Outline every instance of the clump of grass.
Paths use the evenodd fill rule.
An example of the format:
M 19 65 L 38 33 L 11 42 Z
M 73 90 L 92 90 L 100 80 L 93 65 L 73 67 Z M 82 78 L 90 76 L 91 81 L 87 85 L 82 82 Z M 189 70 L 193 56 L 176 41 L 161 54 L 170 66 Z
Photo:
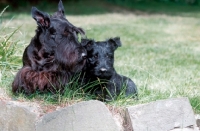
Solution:
M 107 103 L 113 105 L 117 106 L 121 106 L 121 107 L 123 106 L 134 105 L 134 103 L 136 103 L 138 99 L 138 94 L 131 94 L 127 96 L 126 94 L 127 84 L 128 83 L 123 83 L 121 89 L 120 93 L 119 94 L 115 94 L 113 97 L 111 94 L 109 91 L 109 90 L 106 89 L 106 91 L 108 95 L 111 99 L 107 101 Z
M 68 105 L 82 101 L 88 101 L 86 100 L 96 99 L 96 96 L 91 93 L 91 90 L 94 86 L 99 85 L 99 81 L 96 81 L 88 83 L 83 83 L 80 78 L 80 74 L 76 74 L 70 79 L 68 84 L 64 87 L 64 91 L 56 88 L 56 86 L 54 91 L 52 91 L 50 90 L 46 92 L 42 92 L 38 90 L 34 93 L 29 95 L 24 94 L 23 92 L 18 94 L 19 95 L 15 96 L 16 99 L 21 100 L 26 99 L 32 101 L 40 101 L 44 103 L 42 104 L 47 104 L 62 105 L 66 104 Z
M 199 114 L 200 112 L 200 97 L 198 96 L 193 97 L 189 98 L 191 104 L 195 112 Z
M 19 65 L 15 62 L 19 59 L 17 56 L 14 56 L 16 52 L 16 47 L 18 43 L 18 41 L 12 39 L 13 35 L 18 31 L 20 27 L 16 28 L 13 30 L 9 32 L 8 31 L 7 32 L 8 28 L 5 24 L 2 24 L 3 20 L 2 18 L 3 14 L 8 7 L 6 7 L 0 14 L 0 80 L 1 86 L 8 86 L 8 85 L 10 82 L 11 77 L 13 77 L 13 73 Z

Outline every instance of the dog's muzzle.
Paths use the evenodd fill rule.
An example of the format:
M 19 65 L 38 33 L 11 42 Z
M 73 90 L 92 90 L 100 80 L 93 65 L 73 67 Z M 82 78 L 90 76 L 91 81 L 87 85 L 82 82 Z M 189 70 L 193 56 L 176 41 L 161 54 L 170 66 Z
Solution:
M 102 73 L 107 71 L 107 69 L 105 68 L 100 68 L 100 72 L 102 72 Z

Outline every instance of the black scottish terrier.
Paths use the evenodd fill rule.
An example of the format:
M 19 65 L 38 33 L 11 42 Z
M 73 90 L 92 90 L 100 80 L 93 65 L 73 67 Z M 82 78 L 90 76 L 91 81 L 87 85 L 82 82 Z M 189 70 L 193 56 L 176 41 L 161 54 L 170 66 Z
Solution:
M 19 70 L 12 84 L 12 90 L 14 93 L 21 92 L 25 92 L 26 94 L 30 94 L 34 92 L 38 89 L 42 92 L 48 90 L 55 92 L 62 89 L 69 81 L 70 77 L 76 73 L 81 71 L 85 64 L 86 60 L 85 60 L 87 53 L 84 47 L 78 42 L 77 35 L 79 33 L 83 35 L 85 33 L 82 29 L 75 26 L 70 23 L 65 17 L 64 12 L 64 8 L 61 0 L 58 5 L 58 11 L 51 16 L 44 12 L 40 11 L 35 7 L 33 7 L 31 12 L 33 17 L 37 23 L 38 26 L 36 31 L 36 35 L 32 39 L 30 43 L 26 48 L 23 54 L 23 58 L 22 59 L 23 63 L 23 67 Z
M 85 47 L 87 51 L 88 59 L 86 63 L 86 68 L 85 81 L 88 82 L 94 81 L 98 79 L 103 82 L 103 83 L 94 88 L 94 93 L 100 97 L 100 99 L 107 100 L 115 99 L 120 93 L 124 90 L 126 96 L 137 96 L 137 88 L 134 82 L 129 78 L 128 77 L 117 74 L 117 73 L 114 68 L 114 52 L 117 48 L 121 46 L 121 42 L 119 37 L 115 37 L 117 38 L 111 38 L 105 41 L 102 41 L 96 42 L 93 40 L 86 39 L 82 39 L 81 44 Z M 107 90 L 103 89 L 101 88 L 106 88 Z

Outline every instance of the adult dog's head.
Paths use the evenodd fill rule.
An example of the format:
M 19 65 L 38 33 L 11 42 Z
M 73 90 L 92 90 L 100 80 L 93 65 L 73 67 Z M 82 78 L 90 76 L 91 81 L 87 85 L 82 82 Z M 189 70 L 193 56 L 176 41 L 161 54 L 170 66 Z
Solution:
M 51 16 L 47 13 L 39 10 L 35 7 L 32 7 L 31 13 L 33 18 L 37 23 L 39 30 L 41 30 L 41 32 L 49 36 L 55 40 L 59 39 L 58 35 L 65 35 L 63 36 L 74 35 L 76 37 L 78 36 L 76 36 L 79 32 L 82 35 L 86 34 L 85 33 L 82 28 L 77 27 L 72 24 L 66 19 L 65 14 L 64 7 L 61 0 L 60 1 L 58 5 L 58 11 L 56 12 Z M 58 42 L 57 40 L 56 42 Z

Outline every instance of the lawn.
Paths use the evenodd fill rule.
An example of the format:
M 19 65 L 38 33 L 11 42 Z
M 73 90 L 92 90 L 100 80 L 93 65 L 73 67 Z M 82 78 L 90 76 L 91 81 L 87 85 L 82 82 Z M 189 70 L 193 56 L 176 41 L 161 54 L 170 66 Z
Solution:
M 88 37 L 99 41 L 104 40 L 111 37 L 120 36 L 122 44 L 122 47 L 118 48 L 115 55 L 115 67 L 118 73 L 122 74 L 131 78 L 137 84 L 139 95 L 139 100 L 126 99 L 120 98 L 115 101 L 107 103 L 116 106 L 120 106 L 133 105 L 141 103 L 145 103 L 161 99 L 181 97 L 189 97 L 192 106 L 196 113 L 200 112 L 200 50 L 200 11 L 195 10 L 188 15 L 188 12 L 172 15 L 168 13 L 150 13 L 144 10 L 138 11 L 128 9 L 128 10 L 118 6 L 112 8 L 118 11 L 109 11 L 101 13 L 96 13 L 88 15 L 72 14 L 67 14 L 67 19 L 72 23 L 77 26 L 84 28 Z M 35 33 L 36 23 L 32 18 L 30 14 L 24 13 L 18 14 L 14 13 L 12 18 L 7 18 L 6 15 L 12 16 L 12 13 L 6 13 L 5 11 L 1 20 L 0 29 L 0 43 L 6 38 L 15 30 L 19 28 L 13 36 L 9 39 L 9 43 L 14 44 L 14 50 L 8 58 L 1 62 L 0 87 L 6 89 L 8 94 L 15 99 L 25 99 L 27 98 L 12 95 L 11 90 L 11 84 L 16 72 L 22 67 L 21 59 L 24 48 L 28 45 Z M 42 99 L 52 101 L 52 96 L 42 96 Z M 34 95 L 35 96 L 28 99 L 28 100 L 39 99 Z M 80 96 L 77 101 L 85 100 L 90 98 L 81 99 Z M 2 50 L 6 50 L 1 45 Z

